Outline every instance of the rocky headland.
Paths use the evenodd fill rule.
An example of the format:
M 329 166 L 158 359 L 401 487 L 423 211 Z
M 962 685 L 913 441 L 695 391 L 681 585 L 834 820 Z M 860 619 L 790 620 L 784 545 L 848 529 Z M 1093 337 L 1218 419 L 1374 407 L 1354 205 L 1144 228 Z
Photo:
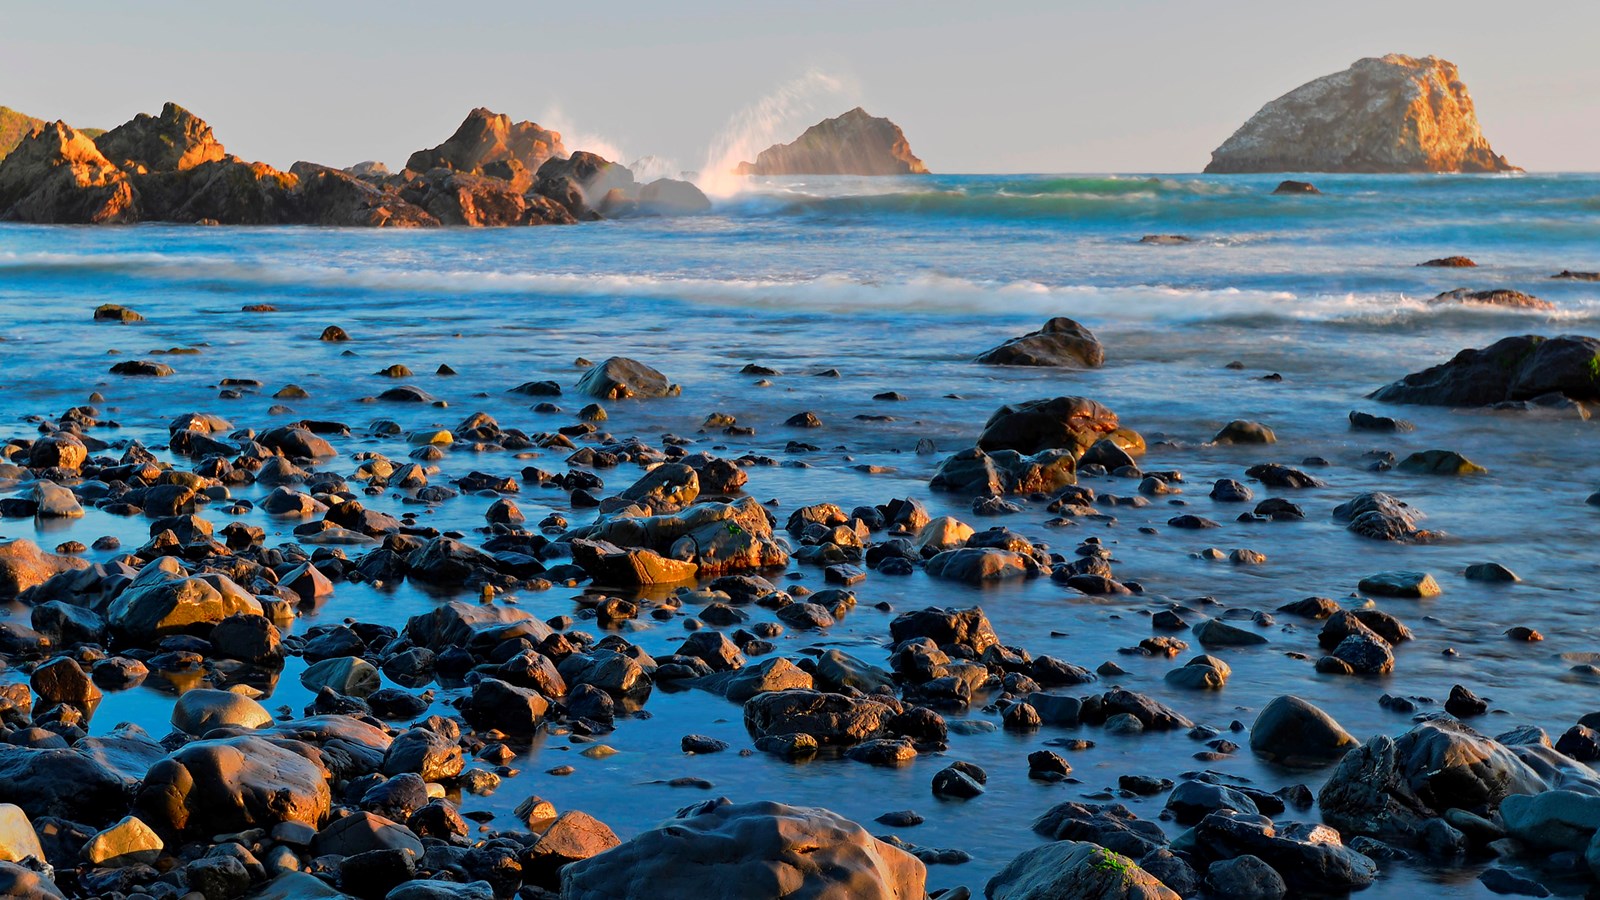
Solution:
M 31 121 L 15 148 L 0 163 L 0 220 L 68 224 L 123 224 L 141 221 L 241 225 L 305 225 L 378 227 L 499 226 L 562 224 L 626 215 L 684 215 L 707 211 L 710 202 L 692 184 L 668 178 L 639 185 L 625 167 L 581 150 L 568 155 L 557 133 L 480 108 L 471 112 L 453 136 L 437 147 L 413 153 L 405 170 L 391 174 L 382 165 L 364 164 L 344 170 L 299 161 L 286 172 L 228 154 L 204 120 L 169 102 L 157 117 L 144 114 L 99 136 L 56 122 Z
M 1363 58 L 1344 71 L 1316 79 L 1268 103 L 1213 152 L 1205 173 L 1339 172 L 1352 173 L 1489 172 L 1522 171 L 1494 152 L 1480 130 L 1473 103 L 1454 63 L 1432 56 L 1421 58 L 1392 54 L 1379 58 Z
M 858 106 L 839 116 L 824 120 L 806 130 L 793 143 L 774 145 L 760 152 L 754 162 L 742 162 L 735 169 L 735 174 L 767 176 L 822 175 L 890 176 L 929 173 L 922 161 L 914 155 L 901 128 L 887 118 L 874 117 Z

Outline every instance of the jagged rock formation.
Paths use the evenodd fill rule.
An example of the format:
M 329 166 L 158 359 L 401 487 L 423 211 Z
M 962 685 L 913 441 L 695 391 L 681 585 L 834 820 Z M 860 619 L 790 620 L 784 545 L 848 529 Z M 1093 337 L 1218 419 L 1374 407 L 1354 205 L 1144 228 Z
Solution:
M 301 161 L 286 172 L 228 154 L 207 123 L 176 104 L 167 103 L 158 117 L 142 114 L 96 139 L 61 122 L 34 125 L 0 166 L 0 219 L 38 223 L 91 224 L 154 221 L 248 225 L 300 224 L 362 227 L 499 226 L 563 224 L 616 215 L 680 215 L 706 211 L 710 203 L 692 184 L 661 179 L 641 187 L 627 168 L 585 152 L 566 157 L 558 134 L 481 109 L 473 111 L 451 139 L 434 149 L 413 154 L 411 168 L 391 175 L 381 164 L 364 163 L 345 171 Z
M 1215 151 L 1205 173 L 1315 172 L 1399 173 L 1418 172 L 1484 172 L 1521 171 L 1494 152 L 1480 130 L 1470 96 L 1454 63 L 1431 56 L 1422 58 L 1393 54 L 1359 60 L 1347 70 L 1311 81 L 1267 104 Z
M 472 110 L 453 135 L 439 146 L 414 152 L 407 161 L 406 168 L 418 172 L 439 168 L 479 175 L 488 175 L 510 181 L 522 192 L 532 185 L 533 175 L 548 159 L 567 156 L 560 134 L 528 121 L 512 123 L 509 116 L 483 108 Z
M 125 175 L 110 163 L 88 136 L 58 120 L 30 133 L 0 164 L 0 218 L 23 221 L 92 224 L 136 221 L 133 189 Z
M 47 123 L 43 120 L 25 114 L 5 106 L 0 106 L 0 160 L 2 160 L 28 135 L 44 127 Z M 102 129 L 77 129 L 93 140 L 104 133 Z
M 125 171 L 185 171 L 205 163 L 221 160 L 227 155 L 222 144 L 216 140 L 209 125 L 185 109 L 171 102 L 166 102 L 158 118 L 140 112 L 134 119 L 103 134 L 95 143 L 103 155 Z
M 761 152 L 754 163 L 744 162 L 734 169 L 736 174 L 765 176 L 814 174 L 879 176 L 886 175 L 927 174 L 928 170 L 912 152 L 902 129 L 887 118 L 874 117 L 858 107 L 837 117 L 825 120 L 809 128 L 793 143 L 773 146 Z

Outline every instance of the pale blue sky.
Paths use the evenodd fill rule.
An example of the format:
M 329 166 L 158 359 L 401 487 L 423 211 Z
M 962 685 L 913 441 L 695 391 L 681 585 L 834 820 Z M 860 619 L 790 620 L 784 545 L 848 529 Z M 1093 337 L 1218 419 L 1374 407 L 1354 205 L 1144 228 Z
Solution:
M 231 152 L 283 167 L 301 158 L 342 166 L 373 157 L 398 167 L 412 150 L 438 143 L 477 104 L 562 129 L 628 158 L 657 153 L 683 168 L 700 169 L 736 114 L 789 85 L 793 88 L 764 126 L 741 131 L 743 145 L 789 139 L 811 121 L 860 104 L 899 123 L 929 168 L 943 172 L 1199 171 L 1214 148 L 1263 103 L 1312 78 L 1386 52 L 1441 55 L 1459 63 L 1493 147 L 1519 165 L 1536 170 L 1600 170 L 1600 4 L 1591 0 L 1425 4 L 1404 0 L 1319 2 L 1155 0 L 1020 2 L 765 2 L 717 0 L 690 2 L 347 2 L 206 3 L 110 0 L 0 0 L 0 102 L 34 115 L 105 127 L 173 98 L 207 119 Z

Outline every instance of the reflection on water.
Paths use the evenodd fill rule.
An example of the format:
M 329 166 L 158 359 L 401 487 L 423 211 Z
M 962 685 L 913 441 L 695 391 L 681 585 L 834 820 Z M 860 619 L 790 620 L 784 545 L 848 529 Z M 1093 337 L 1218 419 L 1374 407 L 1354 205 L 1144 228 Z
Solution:
M 0 325 L 9 364 L 0 375 L 0 414 L 18 438 L 98 390 L 107 428 L 97 438 L 165 447 L 168 418 L 201 410 L 259 429 L 298 417 L 349 423 L 336 469 L 349 476 L 354 452 L 407 453 L 403 439 L 371 436 L 369 422 L 392 418 L 406 431 L 452 427 L 477 410 L 529 433 L 559 429 L 586 400 L 562 396 L 563 412 L 536 412 L 508 387 L 536 379 L 575 383 L 574 358 L 626 354 L 653 364 L 685 387 L 677 399 L 607 403 L 613 435 L 684 436 L 721 455 L 761 454 L 780 463 L 750 468 L 748 493 L 785 510 L 825 500 L 847 508 L 908 496 L 981 527 L 998 523 L 1064 552 L 1093 535 L 1110 547 L 1117 578 L 1142 583 L 1145 595 L 1089 599 L 1045 579 L 980 591 L 923 577 L 869 577 L 850 616 L 819 636 L 785 631 L 778 653 L 834 648 L 883 664 L 889 619 L 908 608 L 981 603 L 1004 642 L 1092 668 L 1111 660 L 1127 672 L 1107 681 L 1156 695 L 1193 719 L 1227 730 L 1278 694 L 1293 692 L 1329 710 L 1356 736 L 1404 731 L 1407 719 L 1377 706 L 1381 693 L 1440 698 L 1461 682 L 1491 701 L 1490 734 L 1527 722 L 1557 733 L 1594 708 L 1592 683 L 1569 673 L 1576 655 L 1600 651 L 1591 605 L 1600 567 L 1591 549 L 1600 511 L 1582 501 L 1600 486 L 1600 425 L 1575 419 L 1415 408 L 1381 410 L 1363 396 L 1391 379 L 1510 333 L 1600 332 L 1600 285 L 1545 280 L 1561 268 L 1595 268 L 1600 226 L 1592 178 L 1328 179 L 1319 206 L 1266 199 L 1253 179 L 1165 179 L 1160 185 L 954 178 L 919 181 L 932 195 L 850 196 L 850 185 L 742 197 L 706 220 L 432 234 L 146 227 L 115 229 L 0 228 Z M 947 755 L 988 769 L 988 793 L 969 802 L 935 800 L 927 784 L 947 760 L 929 755 L 892 771 L 836 758 L 793 764 L 762 755 L 682 755 L 679 738 L 697 732 L 748 747 L 739 706 L 702 691 L 656 691 L 639 717 L 604 739 L 618 754 L 590 760 L 568 736 L 541 736 L 512 763 L 525 773 L 487 797 L 463 796 L 463 808 L 506 816 L 529 793 L 590 812 L 627 836 L 707 793 L 664 783 L 688 775 L 713 782 L 712 794 L 824 805 L 865 823 L 890 810 L 916 808 L 928 821 L 900 834 L 917 845 L 967 849 L 973 863 L 933 869 L 930 886 L 976 886 L 1033 839 L 1027 824 L 1050 805 L 1115 787 L 1118 776 L 1216 769 L 1268 789 L 1325 777 L 1266 765 L 1243 752 L 1214 763 L 1190 759 L 1205 746 L 1176 733 L 1121 737 L 1093 728 L 1022 733 L 960 728 Z M 1043 507 L 982 522 L 960 498 L 931 494 L 925 485 L 942 454 L 966 446 L 1000 403 L 1063 394 L 1094 396 L 1149 440 L 1145 468 L 1182 470 L 1184 493 L 1110 511 L 1118 521 L 1048 529 Z M 1425 568 L 1445 587 L 1439 599 L 1381 603 L 1417 633 L 1386 680 L 1316 675 L 1316 625 L 1276 612 L 1264 646 L 1216 651 L 1235 671 L 1224 691 L 1174 692 L 1161 676 L 1200 648 L 1172 660 L 1119 653 L 1149 635 L 1151 611 L 1213 597 L 1225 611 L 1268 610 L 1311 595 L 1349 601 L 1361 576 L 1391 568 Z M 1058 313 L 1084 320 L 1107 344 L 1107 367 L 1093 372 L 1021 371 L 974 366 L 973 355 Z M 1307 509 L 1306 522 L 1248 524 L 1208 496 L 1210 484 L 1264 461 L 1308 467 L 1326 486 L 1290 492 L 1253 485 L 1257 499 L 1282 495 Z M 1384 490 L 1409 502 L 1450 539 L 1418 548 L 1366 542 L 1331 520 L 1331 507 L 1366 490 Z M 409 582 L 386 590 L 346 583 L 293 629 L 354 619 L 397 626 L 441 599 Z M 199 670 L 155 673 L 139 688 L 107 695 L 91 725 L 100 734 L 127 720 L 165 734 L 174 692 L 206 683 Z M 4 520 L 0 534 L 54 544 L 113 534 L 129 549 L 148 541 L 148 522 L 94 511 L 70 523 Z M 468 495 L 434 508 L 393 491 L 363 504 L 474 538 L 493 497 Z M 1439 308 L 1416 301 L 1462 285 L 1518 287 L 1558 304 L 1556 315 Z M 1406 452 L 1456 449 L 1490 472 L 1460 479 L 1371 471 L 1368 450 Z M 434 484 L 475 471 L 514 477 L 527 464 L 560 471 L 562 454 L 478 453 L 447 452 Z M 1481 894 L 1471 871 L 1392 867 L 1368 897 L 1422 890 Z M 1092 739 L 1094 748 L 1068 754 L 1076 782 L 1048 784 L 1027 779 L 1026 753 L 1064 735 Z M 297 716 L 312 700 L 293 658 L 279 676 L 233 673 Z M 449 408 L 365 402 L 396 382 L 371 373 L 398 362 Z M 174 347 L 199 347 L 199 355 L 166 357 L 179 374 L 152 382 L 108 376 L 110 363 Z M 1280 442 L 1264 448 L 1206 446 L 1220 425 L 1238 417 L 1269 423 Z M 653 654 L 668 653 L 687 633 L 677 621 L 638 620 L 622 633 Z M 582 523 L 563 492 L 529 486 L 514 499 L 532 523 L 555 511 Z M 1382 436 L 1349 431 L 1352 408 L 1405 416 L 1414 433 Z M 576 614 L 575 588 L 508 597 L 540 617 Z M 1466 582 L 1462 569 L 1492 559 L 1524 577 L 1514 586 Z M 121 302 L 148 317 L 132 327 L 90 322 L 90 309 Z M 1205 548 L 1259 550 L 1268 562 L 1247 568 L 1200 557 Z M 1419 270 L 1414 263 L 1451 252 L 1479 257 L 1479 270 Z M 730 413 L 756 433 L 734 438 L 699 427 L 709 412 Z M 267 529 L 269 545 L 294 540 L 293 522 L 250 513 L 238 518 Z M 1174 248 L 1135 244 L 1140 234 L 1184 230 L 1202 240 Z M 230 401 L 217 398 L 221 378 L 258 378 L 264 389 Z M 1181 511 L 1223 523 L 1203 533 L 1165 527 Z M 1137 483 L 1102 477 L 1085 481 L 1101 494 L 1135 495 Z M 1542 631 L 1544 643 L 1511 643 L 1502 634 L 1515 624 Z M 751 361 L 783 371 L 764 386 L 738 370 Z M 784 578 L 820 589 L 821 571 L 796 564 Z M 617 492 L 639 474 L 627 468 L 597 473 Z M 808 410 L 825 424 L 802 432 L 781 423 Z M 1147 819 L 1158 815 L 1161 797 L 1123 801 Z M 315 339 L 331 323 L 352 334 L 346 345 Z M 310 396 L 281 402 L 270 395 L 291 382 Z M 458 691 L 444 688 L 431 710 L 449 714 Z M 997 724 L 981 697 L 965 717 Z M 790 439 L 822 449 L 788 454 Z M 239 312 L 269 302 L 276 314 Z M 912 452 L 926 438 L 940 454 Z

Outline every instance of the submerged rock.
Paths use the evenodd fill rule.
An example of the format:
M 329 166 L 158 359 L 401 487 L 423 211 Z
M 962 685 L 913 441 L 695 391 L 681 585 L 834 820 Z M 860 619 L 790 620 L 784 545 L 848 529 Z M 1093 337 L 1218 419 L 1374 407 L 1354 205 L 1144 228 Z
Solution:
M 1104 348 L 1089 329 L 1075 321 L 1065 317 L 1056 317 L 1048 321 L 1040 330 L 1009 340 L 977 357 L 976 362 L 997 365 L 1075 368 L 1096 368 L 1104 364 Z
M 1316 79 L 1267 104 L 1215 151 L 1205 173 L 1295 172 L 1481 172 L 1521 171 L 1493 151 L 1479 129 L 1473 103 L 1454 63 L 1431 56 L 1422 59 L 1394 54 L 1360 60 L 1342 72 Z
M 927 169 L 913 153 L 901 129 L 887 118 L 874 117 L 858 107 L 837 117 L 825 120 L 809 128 L 794 142 L 770 147 L 760 153 L 754 163 L 744 162 L 736 167 L 735 174 L 764 176 L 813 174 L 834 175 L 892 175 L 927 174 Z

